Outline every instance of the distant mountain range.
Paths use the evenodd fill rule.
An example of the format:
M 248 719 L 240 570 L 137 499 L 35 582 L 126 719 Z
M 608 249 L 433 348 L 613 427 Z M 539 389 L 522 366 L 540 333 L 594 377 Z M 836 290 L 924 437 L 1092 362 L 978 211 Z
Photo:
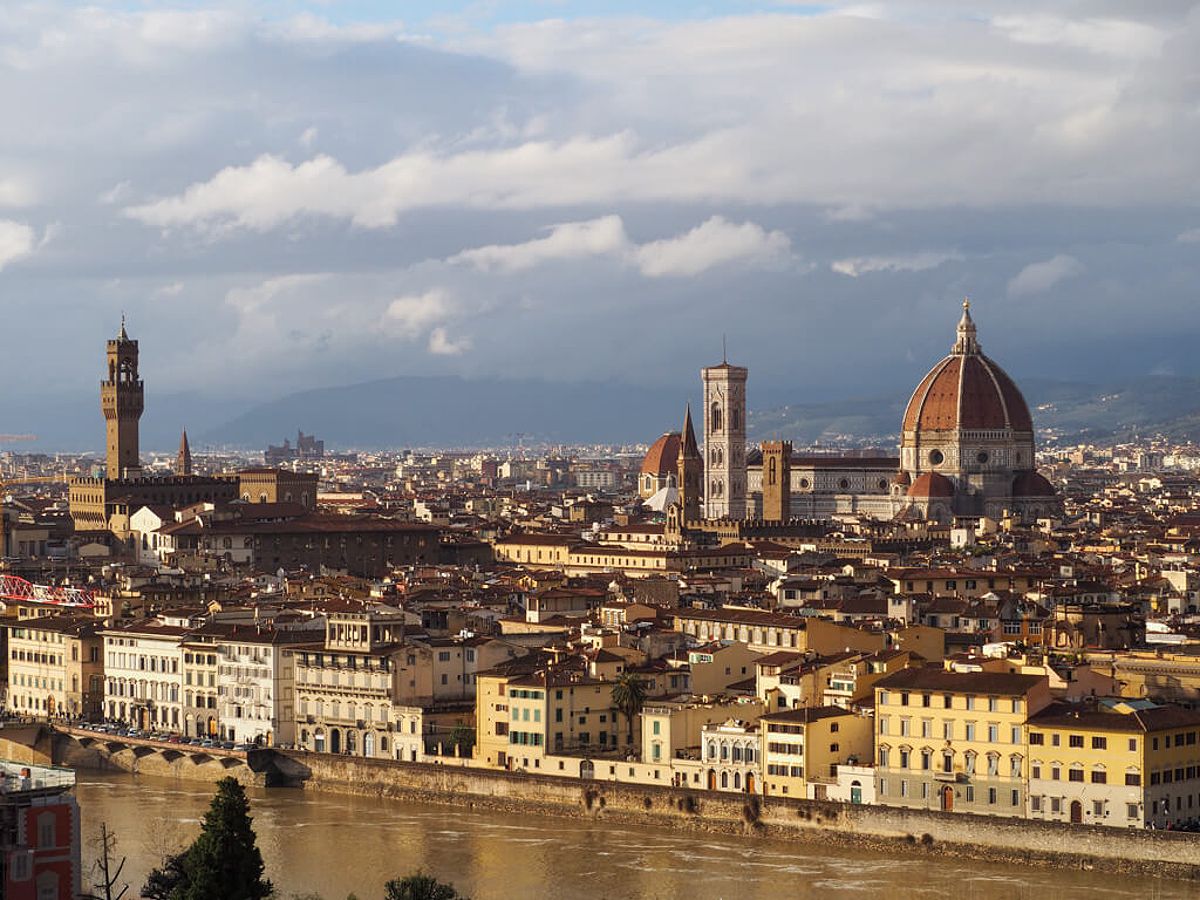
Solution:
M 143 449 L 174 450 L 181 427 L 187 426 L 195 448 L 222 446 L 259 449 L 295 434 L 298 427 L 326 440 L 330 448 L 378 448 L 416 446 L 491 446 L 546 443 L 601 444 L 648 442 L 680 425 L 684 403 L 696 389 L 634 386 L 612 383 L 497 380 L 470 380 L 453 377 L 399 377 L 366 383 L 299 392 L 252 406 L 243 399 L 224 401 L 192 395 L 148 396 L 142 431 Z M 1030 379 L 1020 381 L 1040 432 L 1062 439 L 1106 440 L 1161 433 L 1176 439 L 1200 441 L 1200 378 L 1161 376 L 1109 386 Z M 750 436 L 754 441 L 777 436 L 805 445 L 851 441 L 889 447 L 895 439 L 908 393 L 876 398 L 808 403 L 789 402 L 800 390 L 756 387 L 751 393 Z M 41 401 L 16 392 L 0 398 L 0 431 L 39 433 L 38 444 L 11 444 L 13 450 L 102 449 L 103 423 L 96 399 L 73 396 Z
M 1151 376 L 1120 385 L 1106 386 L 1025 378 L 1020 383 L 1039 433 L 1062 441 L 1081 440 L 1117 440 L 1142 435 L 1162 434 L 1173 439 L 1200 441 L 1200 378 Z M 779 436 L 807 444 L 845 439 L 896 439 L 908 394 L 902 396 L 832 403 L 790 405 L 751 413 L 748 423 L 757 439 Z

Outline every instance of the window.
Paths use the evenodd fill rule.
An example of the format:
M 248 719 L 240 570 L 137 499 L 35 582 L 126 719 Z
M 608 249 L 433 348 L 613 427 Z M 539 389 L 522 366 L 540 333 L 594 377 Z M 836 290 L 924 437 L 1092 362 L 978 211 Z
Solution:
M 1030 807 L 1033 812 L 1042 812 L 1042 796 L 1030 796 Z
M 1141 775 L 1137 772 L 1127 772 L 1125 775 L 1125 786 L 1141 786 Z
M 1094 784 L 1106 784 L 1106 772 L 1102 769 L 1094 769 L 1091 773 L 1091 782 Z
M 1044 745 L 1044 734 L 1036 732 L 1031 732 L 1029 736 L 1029 741 L 1030 745 Z
M 1138 805 L 1134 803 L 1127 804 L 1127 818 L 1132 819 L 1137 819 L 1139 816 L 1138 809 Z
M 1107 749 L 1107 741 L 1105 737 L 1099 736 L 1093 736 L 1091 739 L 1091 749 Z
M 988 788 L 988 804 L 994 805 L 997 801 L 997 790 L 994 788 Z
M 1074 748 L 1082 748 L 1084 745 L 1084 736 L 1073 734 L 1069 736 L 1069 747 Z
M 52 848 L 56 846 L 56 815 L 52 812 L 46 812 L 39 815 L 37 819 L 37 844 L 39 848 Z
M 1128 741 L 1128 748 L 1130 752 L 1137 752 L 1137 738 L 1130 738 Z
M 1055 797 L 1051 799 L 1051 812 L 1057 814 L 1061 814 L 1062 810 L 1062 802 L 1061 798 Z
M 1084 771 L 1080 768 L 1071 768 L 1069 771 L 1069 782 L 1084 782 Z
M 1104 801 L 1098 800 L 1093 801 L 1093 815 L 1098 818 L 1104 816 Z

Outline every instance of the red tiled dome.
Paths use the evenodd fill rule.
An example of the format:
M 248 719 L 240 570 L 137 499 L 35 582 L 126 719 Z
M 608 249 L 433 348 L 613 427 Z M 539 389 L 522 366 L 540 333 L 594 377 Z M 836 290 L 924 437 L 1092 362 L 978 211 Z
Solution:
M 1032 432 L 1032 420 L 1024 398 L 1012 379 L 995 363 L 980 351 L 968 306 L 964 303 L 963 317 L 958 326 L 958 339 L 951 354 L 940 361 L 925 377 L 914 392 L 905 411 L 902 428 L 906 432 L 920 431 L 987 430 L 1010 429 L 1015 432 Z
M 1012 493 L 1014 497 L 1057 497 L 1057 492 L 1049 481 L 1036 471 L 1027 471 L 1018 474 L 1013 481 Z
M 955 492 L 953 483 L 946 477 L 938 473 L 928 472 L 917 477 L 907 492 L 907 496 L 917 498 L 952 498 Z
M 648 474 L 660 477 L 676 474 L 681 440 L 679 432 L 670 432 L 662 435 L 651 447 L 644 458 L 640 474 Z
M 1009 429 L 1019 432 L 1032 432 L 1032 420 L 1024 398 L 1010 377 L 986 356 L 979 355 L 951 355 L 940 361 L 921 382 L 910 400 L 903 419 L 903 431 L 930 430 L 978 430 Z

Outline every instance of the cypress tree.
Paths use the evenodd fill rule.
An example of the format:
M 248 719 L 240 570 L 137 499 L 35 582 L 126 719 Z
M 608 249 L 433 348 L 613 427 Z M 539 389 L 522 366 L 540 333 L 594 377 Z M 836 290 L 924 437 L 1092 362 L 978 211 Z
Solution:
M 251 824 L 248 800 L 241 784 L 228 776 L 218 783 L 217 792 L 204 819 L 201 833 L 184 854 L 181 861 L 182 877 L 170 894 L 171 900 L 265 900 L 273 894 L 271 882 L 263 878 L 265 867 Z

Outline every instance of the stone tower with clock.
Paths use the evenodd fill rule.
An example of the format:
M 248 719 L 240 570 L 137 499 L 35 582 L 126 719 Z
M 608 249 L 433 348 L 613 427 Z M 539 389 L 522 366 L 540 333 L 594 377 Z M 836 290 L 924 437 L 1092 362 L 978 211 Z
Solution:
M 748 369 L 723 362 L 719 365 L 704 368 L 702 372 L 704 407 L 705 518 L 744 520 L 747 510 L 746 429 L 746 388 Z

